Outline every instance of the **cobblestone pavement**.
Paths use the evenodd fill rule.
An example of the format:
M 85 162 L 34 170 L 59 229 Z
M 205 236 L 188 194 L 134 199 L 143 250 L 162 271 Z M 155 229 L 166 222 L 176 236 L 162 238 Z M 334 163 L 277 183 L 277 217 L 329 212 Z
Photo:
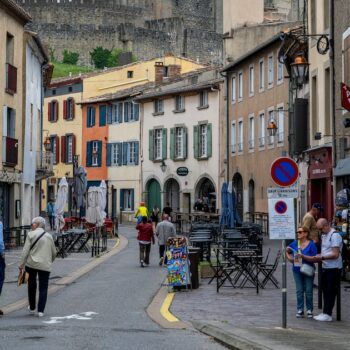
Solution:
M 238 289 L 228 288 L 221 288 L 219 293 L 216 292 L 216 284 L 214 280 L 210 286 L 207 279 L 202 279 L 201 284 L 199 289 L 188 292 L 180 292 L 176 294 L 176 297 L 172 305 L 171 310 L 175 315 L 185 321 L 198 321 L 215 322 L 223 325 L 227 328 L 246 327 L 264 327 L 273 328 L 282 326 L 282 297 L 281 290 L 275 288 L 272 284 L 268 284 L 266 289 L 261 290 L 257 296 L 255 289 L 251 288 Z M 288 262 L 287 269 L 287 286 L 288 290 L 287 299 L 287 327 L 307 331 L 325 332 L 341 335 L 350 339 L 349 331 L 350 327 L 350 289 L 344 289 L 344 285 L 349 285 L 349 283 L 342 283 L 342 321 L 326 322 L 318 322 L 312 319 L 299 319 L 295 318 L 296 306 L 295 286 L 290 264 Z M 271 248 L 270 256 L 269 260 L 272 262 L 281 244 L 279 241 L 271 241 L 265 237 L 264 242 L 264 252 Z M 322 311 L 317 309 L 317 287 L 314 290 L 314 315 Z M 281 262 L 274 276 L 281 282 L 282 277 Z M 333 317 L 335 318 L 335 307 Z M 317 274 L 314 280 L 317 281 Z

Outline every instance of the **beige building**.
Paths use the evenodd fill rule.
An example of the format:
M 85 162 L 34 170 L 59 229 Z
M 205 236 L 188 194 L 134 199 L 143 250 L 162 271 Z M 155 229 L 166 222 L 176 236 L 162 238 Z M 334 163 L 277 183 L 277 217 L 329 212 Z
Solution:
M 270 166 L 276 158 L 288 155 L 288 114 L 286 110 L 288 106 L 288 82 L 285 78 L 284 65 L 278 61 L 278 53 L 281 43 L 278 34 L 268 40 L 247 53 L 224 68 L 227 81 L 227 107 L 228 113 L 225 120 L 221 123 L 221 138 L 227 140 L 226 147 L 222 147 L 221 154 L 221 167 L 226 169 L 226 181 L 232 182 L 237 196 L 237 206 L 239 217 L 243 220 L 246 212 L 267 212 L 267 187 L 275 187 L 270 175 Z M 269 136 L 267 128 L 268 124 L 273 119 L 278 127 L 276 136 Z
M 0 103 L 1 107 L 0 120 L 1 149 L 0 158 L 0 219 L 3 223 L 4 227 L 19 226 L 21 213 L 21 182 L 23 167 L 23 119 L 25 95 L 24 86 L 25 69 L 24 64 L 24 25 L 30 21 L 31 17 L 20 7 L 13 0 L 5 0 L 0 2 L 0 66 L 2 72 L 0 82 Z

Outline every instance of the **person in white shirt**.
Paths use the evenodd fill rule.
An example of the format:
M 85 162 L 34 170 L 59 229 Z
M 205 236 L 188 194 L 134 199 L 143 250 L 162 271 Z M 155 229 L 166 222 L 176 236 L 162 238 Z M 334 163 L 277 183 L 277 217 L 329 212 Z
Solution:
M 160 260 L 159 263 L 160 267 L 165 262 L 164 260 L 165 246 L 168 238 L 176 236 L 176 232 L 175 227 L 169 220 L 169 215 L 167 214 L 163 214 L 162 221 L 157 225 L 156 230 L 156 235 L 158 239 L 159 251 Z
M 315 320 L 320 321 L 332 321 L 332 312 L 337 294 L 337 290 L 340 283 L 342 264 L 342 258 L 341 254 L 343 242 L 342 241 L 342 237 L 330 227 L 330 225 L 326 219 L 322 218 L 317 221 L 317 228 L 322 234 L 321 238 L 322 242 L 321 249 L 321 253 L 313 257 L 302 255 L 302 258 L 311 262 L 322 262 L 322 277 L 323 307 L 323 313 L 314 317 Z

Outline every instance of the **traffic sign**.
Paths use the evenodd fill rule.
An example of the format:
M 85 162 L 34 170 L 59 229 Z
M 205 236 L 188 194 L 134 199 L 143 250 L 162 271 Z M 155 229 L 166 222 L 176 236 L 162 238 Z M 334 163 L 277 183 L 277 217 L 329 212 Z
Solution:
M 293 159 L 286 157 L 280 157 L 273 162 L 271 166 L 271 176 L 274 182 L 278 185 L 282 187 L 287 187 L 293 185 L 297 180 L 299 176 L 299 171 L 297 163 Z
M 287 205 L 285 201 L 284 201 L 281 200 L 276 203 L 275 204 L 275 211 L 279 214 L 284 214 L 287 210 Z
M 298 188 L 296 187 L 287 187 L 283 188 L 279 187 L 276 187 L 272 188 L 268 188 L 267 191 L 267 197 L 270 198 L 277 198 L 275 199 L 282 198 L 298 198 Z

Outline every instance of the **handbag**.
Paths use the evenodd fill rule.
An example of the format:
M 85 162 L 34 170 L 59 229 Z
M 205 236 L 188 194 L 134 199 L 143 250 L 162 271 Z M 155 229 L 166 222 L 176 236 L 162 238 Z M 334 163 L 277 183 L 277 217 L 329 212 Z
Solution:
M 300 268 L 300 272 L 305 275 L 310 277 L 314 276 L 315 272 L 315 268 L 311 265 L 303 263 Z

